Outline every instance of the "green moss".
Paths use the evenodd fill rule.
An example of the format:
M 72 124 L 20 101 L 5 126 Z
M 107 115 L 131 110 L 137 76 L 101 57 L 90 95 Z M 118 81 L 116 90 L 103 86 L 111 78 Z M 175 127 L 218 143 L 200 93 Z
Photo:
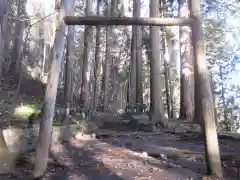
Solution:
M 22 118 L 27 118 L 34 113 L 38 113 L 38 110 L 35 105 L 21 105 L 17 107 L 14 109 L 14 115 Z

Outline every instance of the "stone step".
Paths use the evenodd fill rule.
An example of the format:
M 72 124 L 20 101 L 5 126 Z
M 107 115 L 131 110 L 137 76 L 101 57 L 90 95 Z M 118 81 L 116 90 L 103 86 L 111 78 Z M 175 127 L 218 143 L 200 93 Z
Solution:
M 23 128 L 25 129 L 17 128 L 8 128 L 3 130 L 3 135 L 7 145 L 10 152 L 22 152 L 31 151 L 31 150 L 36 148 L 37 143 L 38 139 L 39 126 L 35 126 L 37 127 L 29 128 Z M 57 126 L 53 127 L 52 136 L 52 143 L 59 142 L 57 141 L 67 140 L 72 137 L 77 133 L 75 132 L 84 132 L 85 130 L 83 126 L 73 124 L 75 125 L 61 126 Z

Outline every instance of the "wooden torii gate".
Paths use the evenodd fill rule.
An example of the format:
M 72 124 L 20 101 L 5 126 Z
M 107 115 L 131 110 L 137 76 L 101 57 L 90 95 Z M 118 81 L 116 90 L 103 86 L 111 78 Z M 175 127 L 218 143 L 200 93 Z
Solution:
M 195 102 L 201 104 L 201 111 L 203 117 L 202 128 L 204 133 L 205 147 L 205 156 L 207 168 L 207 173 L 218 177 L 222 177 L 221 161 L 220 161 L 218 140 L 214 115 L 214 111 L 212 94 L 210 82 L 210 78 L 205 57 L 203 37 L 200 15 L 200 0 L 189 0 L 190 14 L 190 18 L 161 18 L 153 17 L 145 18 L 123 17 L 104 17 L 92 16 L 88 17 L 66 16 L 64 10 L 61 13 L 61 6 L 65 6 L 67 2 L 66 0 L 61 0 L 60 7 L 60 22 L 62 17 L 66 25 L 82 25 L 97 26 L 102 25 L 106 26 L 117 25 L 128 25 L 151 26 L 173 25 L 186 26 L 190 26 L 192 29 L 192 41 L 194 60 L 195 68 L 195 72 L 197 76 L 199 85 L 198 86 L 200 102 Z M 42 143 L 42 147 L 37 149 L 37 153 L 35 171 L 35 177 L 43 173 L 46 164 L 43 163 L 43 159 L 48 156 L 49 141 L 46 141 L 50 136 L 49 132 L 51 128 L 45 124 L 51 124 L 52 120 L 51 116 L 53 116 L 51 110 L 54 110 L 54 107 L 56 96 L 49 100 L 46 98 L 56 95 L 57 84 L 53 81 L 59 78 L 54 73 L 61 71 L 53 66 L 61 62 L 52 62 L 52 67 L 50 73 L 53 77 L 49 79 L 45 96 L 44 108 L 45 114 L 40 126 L 39 144 Z M 60 24 L 57 30 L 61 30 L 61 26 Z M 45 165 L 37 165 L 37 163 L 41 164 Z
M 212 94 L 211 90 L 209 73 L 206 65 L 207 63 L 205 57 L 203 37 L 202 31 L 202 27 L 200 17 L 200 0 L 191 0 L 190 4 L 191 4 L 190 8 L 191 18 L 161 18 L 153 17 L 145 18 L 123 17 L 100 17 L 96 16 L 86 17 L 68 16 L 64 17 L 65 24 L 70 25 L 84 25 L 95 26 L 102 25 L 106 26 L 117 25 L 131 25 L 148 26 L 173 25 L 188 26 L 192 27 L 192 41 L 194 58 L 194 62 L 196 66 L 196 73 L 200 83 L 199 87 L 200 92 L 201 102 L 196 102 L 202 104 L 203 122 L 204 126 L 205 140 L 205 151 L 207 168 L 208 174 L 214 174 L 221 178 L 222 175 L 221 168 L 216 164 L 221 165 L 220 158 L 217 154 L 219 154 L 219 150 L 217 134 L 213 108 L 213 102 L 209 105 L 209 99 L 212 99 Z M 208 113 L 209 109 L 212 113 Z M 212 157 L 212 152 L 214 154 Z

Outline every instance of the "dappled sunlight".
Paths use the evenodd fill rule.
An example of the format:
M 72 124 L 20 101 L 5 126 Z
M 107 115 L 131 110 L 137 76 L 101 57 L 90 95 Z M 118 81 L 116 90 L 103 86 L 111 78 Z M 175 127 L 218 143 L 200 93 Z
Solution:
M 125 175 L 131 173 L 132 177 L 139 178 L 143 178 L 154 179 L 162 177 L 167 178 L 173 179 L 178 178 L 195 177 L 196 174 L 188 170 L 181 169 L 181 166 L 166 162 L 166 161 L 152 157 L 146 152 L 139 152 L 135 150 L 132 150 L 128 148 L 122 147 L 117 146 L 110 143 L 98 141 L 94 140 L 95 141 L 84 141 L 72 140 L 71 143 L 73 147 L 79 148 L 83 148 L 91 152 L 92 158 L 99 162 L 99 161 L 103 163 L 104 167 L 108 167 L 111 171 L 116 172 L 117 175 L 121 175 L 122 177 L 126 177 Z
M 185 168 L 195 172 L 199 172 L 199 168 L 201 169 L 201 173 L 205 173 L 204 163 L 205 161 L 204 150 L 204 146 L 203 139 L 196 143 L 196 140 L 188 141 L 184 140 L 178 141 L 178 135 L 174 135 L 166 134 L 166 137 L 162 134 L 156 135 L 150 135 L 150 133 L 139 133 L 139 138 L 133 139 L 134 135 L 130 133 L 120 135 L 113 135 L 113 133 L 109 133 L 112 134 L 109 138 L 103 137 L 100 142 L 94 142 L 93 144 L 89 141 L 84 145 L 90 150 L 96 152 L 100 151 L 101 153 L 97 153 L 99 156 L 106 157 L 106 159 L 113 159 L 112 156 L 117 156 L 116 159 L 128 159 L 128 163 L 135 161 L 139 162 L 144 161 L 149 164 L 151 164 L 161 168 L 165 171 L 164 167 L 165 168 L 174 168 L 171 170 L 175 171 L 177 167 L 177 169 Z M 234 157 L 234 153 L 232 152 L 231 147 L 236 147 L 229 139 L 227 143 L 224 139 L 220 142 L 221 155 L 221 159 L 224 161 L 228 160 L 228 161 Z M 225 167 L 228 171 L 231 167 L 227 166 L 229 167 Z M 76 142 L 77 143 L 83 143 L 81 142 Z M 191 137 L 188 138 L 192 139 Z
M 26 118 L 33 114 L 33 113 L 37 113 L 39 112 L 34 105 L 24 105 L 22 104 L 20 105 L 14 109 L 14 115 L 18 117 L 25 118 Z
M 193 77 L 194 74 L 192 65 L 188 64 L 185 64 L 182 70 L 182 74 L 183 73 L 185 77 L 190 77 L 188 76 Z

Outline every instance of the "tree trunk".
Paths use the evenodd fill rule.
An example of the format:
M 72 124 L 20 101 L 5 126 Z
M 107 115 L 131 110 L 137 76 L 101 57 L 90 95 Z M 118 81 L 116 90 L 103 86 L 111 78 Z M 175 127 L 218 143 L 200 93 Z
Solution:
M 65 68 L 65 80 L 64 89 L 65 105 L 64 120 L 66 123 L 69 119 L 69 113 L 71 101 L 72 91 L 72 80 L 73 62 L 73 56 L 74 38 L 74 26 L 69 25 L 67 28 L 68 28 L 67 41 L 66 57 Z M 68 2 L 69 4 L 70 9 L 74 9 L 74 0 L 71 0 Z M 74 15 L 74 11 L 68 11 L 69 15 Z
M 131 104 L 135 104 L 136 102 L 136 67 L 137 69 L 136 64 L 136 39 L 137 41 L 136 36 L 136 26 L 132 26 L 132 32 L 131 49 L 131 54 L 130 71 L 130 75 L 129 92 L 129 103 Z M 133 8 L 133 12 L 135 11 Z
M 16 23 L 15 30 L 14 41 L 14 45 L 12 53 L 12 67 L 15 72 L 20 73 L 21 63 L 21 58 L 23 42 L 23 34 L 25 26 L 25 21 L 21 21 L 19 18 Z M 26 0 L 22 0 L 24 1 L 19 1 L 17 13 L 18 18 L 19 17 L 26 14 L 25 13 Z
M 147 61 L 147 65 L 150 65 L 149 70 L 150 68 L 150 74 L 151 72 L 151 62 L 152 54 L 151 47 L 150 36 L 149 36 L 145 34 L 143 34 L 142 38 L 144 46 L 145 44 L 146 51 Z M 150 98 L 149 96 L 150 102 L 150 109 L 148 110 L 152 111 L 152 90 L 151 86 L 152 87 L 151 83 L 152 85 L 151 74 L 150 76 Z M 143 30 L 142 32 L 144 32 Z
M 180 119 L 187 119 L 188 121 L 192 121 L 194 117 L 194 71 L 192 55 L 191 36 L 191 28 L 188 26 L 183 26 L 181 27 L 180 28 L 180 47 L 181 67 L 181 97 L 181 101 L 180 106 L 181 104 L 180 111 Z M 188 2 L 188 0 L 181 0 L 180 3 L 180 16 L 183 17 L 189 17 Z
M 218 178 L 222 178 L 223 174 L 222 175 L 222 170 L 219 151 L 219 147 L 215 121 L 214 112 L 213 98 L 211 89 L 210 78 L 205 57 L 203 37 L 201 21 L 200 16 L 200 1 L 195 0 L 191 0 L 190 3 L 190 11 L 191 16 L 194 20 L 192 27 L 192 35 L 193 53 L 195 60 L 197 80 L 196 86 L 200 93 L 197 95 L 200 97 L 200 101 L 196 102 L 201 104 L 201 112 L 203 116 L 203 131 L 205 135 L 204 137 L 205 143 L 205 152 L 207 169 L 209 174 L 217 176 Z
M 39 74 L 39 79 L 42 79 L 44 77 L 44 73 L 45 59 L 45 43 L 44 36 L 44 32 L 39 30 L 39 35 L 40 39 L 39 42 L 40 40 L 39 44 L 40 48 L 39 48 L 41 59 L 39 62 L 39 66 L 41 69 L 40 73 Z M 44 28 L 44 24 L 42 21 L 39 26 L 43 28 Z
M 7 0 L 2 0 L 0 3 L 0 77 L 1 79 L 2 75 L 3 66 L 5 58 L 5 53 L 4 49 L 5 45 L 5 36 L 7 36 L 7 32 L 6 27 L 8 22 L 6 20 L 8 17 L 7 12 L 8 14 L 8 4 Z
M 126 93 L 127 93 L 126 96 L 126 101 L 127 103 L 130 102 L 130 71 L 131 65 L 129 65 L 128 74 L 127 88 Z
M 49 60 L 52 60 L 51 69 L 49 75 L 46 89 L 44 102 L 43 109 L 43 116 L 40 123 L 39 138 L 37 147 L 35 164 L 34 173 L 34 177 L 35 179 L 39 178 L 44 175 L 47 167 L 47 162 L 50 144 L 51 143 L 52 125 L 55 107 L 55 103 L 56 99 L 58 82 L 60 73 L 63 56 L 63 51 L 65 39 L 65 32 L 66 28 L 64 23 L 62 23 L 62 18 L 68 10 L 67 6 L 68 8 L 67 0 L 61 0 L 60 8 L 60 12 L 56 24 L 56 35 L 54 41 L 54 45 L 51 51 Z
M 3 20 L 4 19 L 0 20 L 0 79 L 2 78 L 2 74 L 4 59 L 5 61 L 4 55 L 5 51 L 4 53 L 4 29 Z
M 223 67 L 219 66 L 219 71 L 220 79 L 222 83 L 221 84 L 221 96 L 223 108 L 223 113 L 224 121 L 227 121 L 228 120 L 226 107 L 225 92 L 224 83 L 223 85 L 224 80 L 222 74 L 222 68 Z M 229 131 L 231 131 L 230 128 Z
M 92 113 L 91 115 L 92 117 L 96 115 L 97 102 L 98 92 L 97 93 L 98 85 L 98 78 L 100 74 L 100 43 L 100 30 L 101 30 L 100 26 L 97 26 L 96 33 L 96 41 L 95 56 L 94 71 L 94 75 L 93 90 L 93 94 L 92 109 Z M 101 2 L 97 1 L 97 16 L 101 15 L 100 14 L 100 3 Z
M 218 134 L 220 130 L 219 124 L 217 118 L 217 111 L 215 101 L 214 88 L 214 84 L 212 74 L 210 77 L 211 87 L 211 89 L 213 97 L 214 112 L 215 121 L 217 129 Z
M 174 63 L 174 68 L 176 65 L 176 58 L 174 50 L 174 42 L 176 42 L 172 40 L 172 36 L 170 31 L 170 34 L 165 27 L 165 31 L 166 35 L 165 43 L 166 49 L 165 47 L 166 53 L 166 57 L 164 58 L 168 58 L 167 62 L 168 66 L 167 70 L 168 82 L 169 92 L 169 96 L 170 110 L 170 117 L 172 118 L 176 118 L 175 106 L 174 101 L 174 82 L 173 84 L 174 78 L 174 69 L 172 63 L 173 61 Z
M 106 29 L 106 44 L 105 59 L 103 71 L 103 109 L 104 111 L 108 111 L 109 107 L 109 82 L 110 66 L 111 62 L 110 51 L 110 37 L 112 32 L 112 28 L 111 26 L 107 26 Z M 107 16 L 110 17 L 111 15 L 112 4 L 111 0 L 108 0 L 108 5 Z
M 172 78 L 170 74 L 169 77 L 170 75 L 169 86 L 169 92 L 170 100 L 171 108 L 170 117 L 175 119 L 176 117 L 175 108 L 173 99 L 174 95 L 174 87 L 172 82 Z
M 168 118 L 170 118 L 171 114 L 171 103 L 170 98 L 169 81 L 169 60 L 167 58 L 167 50 L 168 52 L 167 45 L 167 35 L 166 28 L 163 26 L 160 27 L 161 31 L 162 35 L 161 35 L 163 47 L 164 59 L 164 76 L 165 88 L 166 102 Z M 162 1 L 159 1 L 160 6 L 159 7 L 160 16 L 163 18 L 165 13 L 166 12 L 168 11 L 166 1 L 164 0 L 160 0 Z
M 142 70 L 141 63 L 141 27 L 137 26 L 132 26 L 132 35 L 131 52 L 130 77 L 130 103 L 133 104 L 138 103 L 142 103 L 142 95 L 141 76 L 141 68 Z M 133 3 L 133 17 L 140 17 L 140 10 L 141 2 L 138 0 L 134 0 Z
M 162 90 L 163 86 L 162 77 L 161 77 L 163 73 L 162 68 L 164 67 L 163 64 L 164 63 L 162 53 L 161 55 L 161 59 L 159 59 L 160 55 L 160 47 L 159 30 L 160 30 L 158 26 L 151 26 L 150 28 L 150 32 L 151 44 L 152 54 L 150 66 L 151 81 L 152 97 L 151 118 L 153 122 L 153 131 L 155 130 L 155 126 L 156 122 L 159 122 L 164 128 L 166 125 L 166 119 L 164 115 L 164 109 L 162 97 Z M 159 11 L 158 6 L 159 8 L 158 0 L 151 0 L 150 3 L 150 16 L 153 17 L 157 17 Z
M 161 25 L 161 29 L 160 27 L 162 33 L 161 37 L 163 41 L 162 42 L 164 57 L 164 76 L 165 88 L 166 102 L 168 118 L 170 118 L 171 114 L 171 106 L 169 90 L 169 61 L 168 61 L 166 56 L 167 50 L 166 30 L 166 28 L 162 26 Z M 166 2 L 163 0 L 164 1 L 160 1 L 159 11 L 161 15 L 161 17 L 164 17 L 164 12 L 166 12 Z
M 165 81 L 165 86 L 166 100 L 167 110 L 168 118 L 172 117 L 171 116 L 171 107 L 170 96 L 169 89 L 169 85 L 168 80 L 169 82 L 168 70 L 168 66 L 166 62 L 164 64 L 164 69 L 165 69 L 164 73 Z
M 164 70 L 165 86 L 166 100 L 167 108 L 168 118 L 172 117 L 171 116 L 171 102 L 170 95 L 169 80 L 169 65 L 165 56 L 164 61 Z M 166 51 L 166 42 L 164 42 L 164 54 Z
M 136 42 L 136 48 L 135 46 L 136 52 L 135 50 L 136 54 L 136 102 L 142 104 L 143 102 L 143 95 L 142 78 L 142 50 L 141 52 L 142 46 L 142 30 L 140 26 L 136 26 L 134 27 Z M 140 17 L 141 15 L 141 1 L 139 0 L 134 0 L 134 5 L 133 3 L 134 8 L 133 15 L 135 17 Z
M 4 15 L 7 9 L 7 0 L 2 0 L 0 3 L 0 22 L 2 22 L 3 18 Z
M 88 102 L 89 88 L 88 88 L 89 86 L 90 74 L 88 66 L 90 64 L 88 63 L 89 57 L 89 52 L 91 47 L 92 35 L 92 27 L 90 26 L 85 26 L 84 39 L 84 51 L 83 60 L 82 77 L 81 92 L 80 97 L 80 101 L 79 105 L 81 106 L 84 105 L 84 109 L 85 113 L 88 111 L 88 107 L 89 107 L 87 103 Z M 90 16 L 91 15 L 92 7 L 92 0 L 86 0 L 86 8 L 85 12 L 86 16 Z
M 186 119 L 186 108 L 184 104 L 184 90 L 185 92 L 184 88 L 184 84 L 183 86 L 184 83 L 182 73 L 182 68 L 183 70 L 182 66 L 183 62 L 182 64 L 182 60 L 180 60 L 181 65 L 180 66 L 180 106 L 179 119 L 183 120 Z M 195 102 L 197 102 L 196 100 L 195 98 Z M 195 93 L 196 95 L 196 92 Z
M 11 30 L 9 33 L 9 28 L 11 28 L 8 17 L 8 13 L 10 8 L 10 4 L 8 0 L 6 5 L 7 7 L 7 8 L 5 13 L 3 17 L 3 34 L 4 32 L 3 41 L 3 53 L 4 51 L 3 56 L 3 61 L 6 61 L 10 59 L 6 57 L 10 56 L 9 55 L 9 41 L 11 34 Z M 4 68 L 7 72 L 7 66 L 4 66 Z M 5 64 L 7 64 L 6 62 Z

